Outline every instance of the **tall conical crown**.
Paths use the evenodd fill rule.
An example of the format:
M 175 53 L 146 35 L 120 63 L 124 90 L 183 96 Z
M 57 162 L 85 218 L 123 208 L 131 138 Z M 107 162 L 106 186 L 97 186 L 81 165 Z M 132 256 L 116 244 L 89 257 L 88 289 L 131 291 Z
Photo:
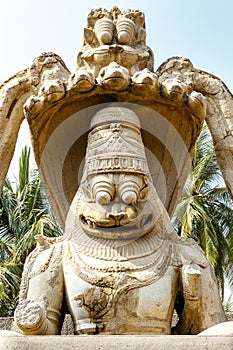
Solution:
M 149 176 L 149 171 L 143 143 L 141 137 L 140 122 L 136 113 L 129 109 L 124 107 L 106 107 L 95 114 L 91 122 L 91 130 L 88 136 L 87 151 L 85 160 L 84 175 L 85 180 L 87 176 L 99 173 L 114 172 L 123 172 L 128 173 L 141 174 Z

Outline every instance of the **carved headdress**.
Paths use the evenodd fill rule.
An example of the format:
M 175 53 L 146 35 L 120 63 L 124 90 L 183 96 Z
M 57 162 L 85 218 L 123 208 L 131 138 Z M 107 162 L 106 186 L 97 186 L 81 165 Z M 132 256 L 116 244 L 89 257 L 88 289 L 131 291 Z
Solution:
M 91 130 L 88 136 L 87 151 L 86 155 L 83 180 L 85 180 L 89 175 L 93 175 L 97 173 L 116 172 L 121 172 L 138 174 L 150 176 L 150 174 L 145 153 L 144 147 L 141 136 L 139 117 L 130 109 L 123 107 L 113 107 L 107 107 L 97 112 L 92 119 L 91 124 Z

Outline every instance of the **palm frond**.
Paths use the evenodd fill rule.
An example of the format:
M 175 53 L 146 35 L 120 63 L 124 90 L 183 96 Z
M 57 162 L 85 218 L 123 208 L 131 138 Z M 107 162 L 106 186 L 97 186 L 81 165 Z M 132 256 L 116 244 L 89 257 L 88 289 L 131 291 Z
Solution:
M 194 238 L 201 247 L 214 268 L 220 289 L 224 294 L 224 279 L 227 277 L 231 286 L 233 286 L 233 212 L 233 203 L 227 190 L 223 185 L 222 175 L 217 163 L 213 145 L 209 130 L 205 124 L 196 144 L 193 158 L 192 167 L 184 188 L 183 194 L 178 204 L 172 220 L 176 231 L 179 235 L 183 235 Z
M 29 163 L 30 155 L 30 148 L 28 147 L 24 147 L 22 151 L 21 158 L 20 156 L 19 163 L 19 171 L 18 184 L 19 184 L 18 188 L 19 192 L 21 192 L 29 182 L 29 167 L 30 161 Z
M 27 147 L 22 150 L 22 155 L 19 161 L 19 176 L 13 187 L 7 178 L 0 198 L 0 316 L 7 316 L 12 314 L 17 302 L 21 275 L 24 262 L 27 256 L 35 246 L 35 235 L 40 234 L 51 236 L 57 236 L 62 234 L 61 230 L 50 210 L 41 183 L 38 172 L 35 168 L 31 174 L 29 165 L 30 151 Z

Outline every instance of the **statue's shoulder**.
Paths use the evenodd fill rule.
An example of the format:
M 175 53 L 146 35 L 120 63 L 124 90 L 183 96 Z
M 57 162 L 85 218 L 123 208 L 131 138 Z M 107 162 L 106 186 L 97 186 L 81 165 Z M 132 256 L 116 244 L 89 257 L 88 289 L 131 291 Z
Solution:
M 57 237 L 48 237 L 41 235 L 37 235 L 36 237 L 35 235 L 36 242 L 36 246 L 34 250 L 29 254 L 25 262 L 28 270 L 32 270 L 37 269 L 42 266 L 46 266 L 46 268 L 50 265 L 51 261 L 58 263 L 59 262 L 60 263 L 61 261 L 64 248 L 64 238 L 63 236 Z
M 185 237 L 180 237 L 176 234 L 173 234 L 171 239 L 172 239 L 173 244 L 176 251 L 176 253 L 179 257 L 180 262 L 182 266 L 192 263 L 196 264 L 203 268 L 205 268 L 210 265 L 203 251 L 194 239 Z

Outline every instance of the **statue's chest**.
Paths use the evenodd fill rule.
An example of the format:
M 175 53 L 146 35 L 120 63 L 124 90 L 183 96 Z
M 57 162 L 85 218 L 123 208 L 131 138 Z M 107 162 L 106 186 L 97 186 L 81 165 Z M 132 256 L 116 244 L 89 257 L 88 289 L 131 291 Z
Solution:
M 113 333 L 133 333 L 142 330 L 149 333 L 153 330 L 154 334 L 158 328 L 158 333 L 168 334 L 170 330 L 170 325 L 177 287 L 177 271 L 171 266 L 167 266 L 165 271 L 160 274 L 156 273 L 152 270 L 147 270 L 132 272 L 122 272 L 122 271 L 111 273 L 94 271 L 90 272 L 89 270 L 76 265 L 68 263 L 64 265 L 64 271 L 67 299 L 70 302 L 68 306 L 73 317 L 77 332 L 81 332 L 83 322 L 86 325 L 89 321 L 95 328 L 96 324 L 100 332 Z

